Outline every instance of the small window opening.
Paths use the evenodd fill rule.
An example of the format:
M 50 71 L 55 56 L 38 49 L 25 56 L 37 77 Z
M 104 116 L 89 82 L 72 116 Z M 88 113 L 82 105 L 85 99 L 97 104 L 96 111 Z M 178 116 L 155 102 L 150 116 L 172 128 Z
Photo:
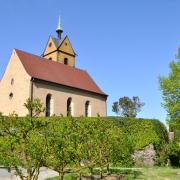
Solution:
M 15 84 L 14 83 L 14 79 L 12 77 L 11 81 L 11 85 Z
M 9 95 L 9 99 L 12 99 L 13 97 L 13 95 L 12 91 Z
M 51 56 L 49 59 L 50 60 L 52 60 Z
M 64 64 L 67 65 L 68 65 L 68 58 L 64 58 Z
M 49 44 L 49 47 L 53 46 L 52 45 L 51 41 Z

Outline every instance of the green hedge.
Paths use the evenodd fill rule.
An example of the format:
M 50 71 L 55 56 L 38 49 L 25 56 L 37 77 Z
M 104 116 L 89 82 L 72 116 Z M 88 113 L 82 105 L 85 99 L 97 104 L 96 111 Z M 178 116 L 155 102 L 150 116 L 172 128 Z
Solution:
M 83 159 L 84 166 L 88 168 L 90 171 L 95 167 L 100 167 L 100 169 L 107 168 L 107 170 L 111 166 L 129 167 L 133 165 L 131 155 L 133 151 L 141 149 L 150 144 L 154 144 L 160 158 L 163 146 L 168 140 L 167 132 L 165 127 L 159 120 L 138 119 L 114 117 L 105 117 L 87 118 L 81 117 L 77 118 L 69 117 L 59 117 L 55 116 L 47 118 L 41 117 L 37 118 L 25 117 L 21 118 L 16 115 L 9 117 L 0 116 L 0 164 L 10 167 L 18 167 L 20 166 L 29 172 L 34 171 L 34 166 L 38 173 L 38 168 L 44 166 L 49 167 L 57 171 L 58 171 L 63 177 L 69 167 L 77 169 L 77 172 L 80 173 L 80 167 Z M 19 168 L 17 172 L 19 176 L 23 175 Z
M 94 121 L 98 120 L 105 121 L 105 123 L 109 124 L 113 123 L 116 127 L 120 128 L 122 133 L 122 136 L 126 137 L 126 141 L 128 137 L 128 139 L 132 144 L 133 150 L 139 150 L 150 144 L 154 144 L 155 148 L 159 148 L 163 145 L 167 143 L 168 143 L 168 132 L 165 125 L 160 121 L 156 119 L 133 118 L 115 117 L 89 117 L 91 118 L 83 117 L 75 118 L 80 121 L 82 123 L 89 120 L 89 121 Z M 54 117 L 50 117 L 51 121 L 53 121 Z M 64 121 L 67 117 L 63 117 Z
M 168 133 L 166 128 L 164 124 L 158 120 L 156 119 L 140 119 L 130 118 L 112 117 L 107 118 L 110 120 L 113 120 L 115 124 L 123 130 L 124 135 L 129 137 L 131 140 L 135 149 L 135 150 L 139 150 L 150 144 L 154 144 L 157 147 L 162 145 L 163 144 L 168 142 Z

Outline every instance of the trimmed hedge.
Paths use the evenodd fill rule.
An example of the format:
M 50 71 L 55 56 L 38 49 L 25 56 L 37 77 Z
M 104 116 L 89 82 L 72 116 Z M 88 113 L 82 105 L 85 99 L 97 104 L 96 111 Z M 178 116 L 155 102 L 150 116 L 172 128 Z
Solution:
M 13 143 L 14 146 L 18 148 L 17 153 L 19 153 L 19 147 L 21 147 L 21 142 L 28 143 L 22 146 L 26 146 L 30 157 L 33 160 L 37 160 L 36 156 L 41 158 L 39 153 L 42 149 L 40 148 L 47 145 L 41 140 L 47 138 L 50 150 L 54 153 L 54 149 L 57 148 L 57 152 L 62 149 L 58 144 L 60 139 L 64 143 L 59 144 L 65 146 L 65 151 L 69 145 L 68 142 L 72 143 L 76 141 L 75 145 L 70 144 L 69 151 L 72 151 L 72 157 L 78 159 L 84 159 L 84 155 L 81 151 L 90 151 L 92 158 L 95 157 L 96 164 L 90 166 L 99 166 L 102 168 L 105 164 L 124 167 L 133 166 L 131 155 L 135 150 L 139 150 L 150 144 L 154 144 L 160 158 L 163 147 L 168 141 L 168 134 L 164 125 L 159 120 L 125 118 L 117 117 L 105 117 L 87 118 L 81 117 L 77 118 L 67 117 L 59 117 L 55 116 L 46 118 L 42 117 L 36 118 L 4 117 L 0 116 L 0 146 L 2 140 L 2 145 L 6 148 L 7 143 L 3 143 L 3 141 L 7 142 L 5 138 L 9 139 L 8 143 Z M 98 156 L 105 156 L 101 161 L 98 160 Z M 28 141 L 24 141 L 23 137 L 30 138 Z M 2 155 L 0 162 L 2 158 L 5 163 L 6 159 Z M 18 139 L 14 143 L 14 137 Z M 39 147 L 39 142 L 43 144 Z M 23 135 L 27 133 L 28 137 Z M 63 144 L 67 142 L 67 146 Z M 97 152 L 93 152 L 95 148 Z M 51 166 L 53 166 L 49 160 Z M 10 153 L 11 149 L 9 149 Z M 52 157 L 52 155 L 48 157 Z
M 122 129 L 124 136 L 131 140 L 131 143 L 133 147 L 133 151 L 142 149 L 146 146 L 150 144 L 153 144 L 156 151 L 156 155 L 155 164 L 159 166 L 166 166 L 168 157 L 166 151 L 166 147 L 169 140 L 168 139 L 168 133 L 166 128 L 164 124 L 158 120 L 156 119 L 145 119 L 123 118 L 119 117 L 113 118 L 115 117 L 110 117 L 109 119 L 113 120 L 118 127 Z
M 108 119 L 113 120 L 116 125 L 122 129 L 125 136 L 128 136 L 131 140 L 133 144 L 134 148 L 134 150 L 138 150 L 142 149 L 146 146 L 150 144 L 156 145 L 154 146 L 157 147 L 157 148 L 163 144 L 166 144 L 168 141 L 168 133 L 166 128 L 164 124 L 158 120 L 156 119 L 145 119 L 139 118 L 141 119 L 130 118 L 112 117 L 108 117 Z

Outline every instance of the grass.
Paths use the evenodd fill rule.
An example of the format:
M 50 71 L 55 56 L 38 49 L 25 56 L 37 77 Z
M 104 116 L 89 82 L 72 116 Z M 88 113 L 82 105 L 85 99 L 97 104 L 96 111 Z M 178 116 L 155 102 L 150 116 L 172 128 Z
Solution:
M 178 168 L 162 167 L 154 167 L 150 168 L 150 167 L 148 168 L 142 168 L 141 173 L 140 175 L 135 178 L 135 179 L 144 180 L 153 180 L 151 179 L 158 180 L 178 180 L 180 179 L 180 175 L 178 177 L 177 173 L 179 173 L 180 174 L 180 167 L 178 170 Z M 130 175 L 129 178 L 127 175 L 127 179 L 131 179 Z
M 180 168 L 162 167 L 146 167 L 144 168 L 115 168 L 117 173 L 120 174 L 126 174 L 126 176 L 124 176 L 124 180 L 131 180 L 135 179 L 140 180 L 153 180 L 151 179 L 158 180 L 178 180 L 180 179 L 180 175 L 178 177 L 177 173 L 179 173 L 180 174 Z M 66 174 L 64 180 L 72 180 L 76 179 L 76 174 L 74 173 L 69 173 L 71 174 Z M 46 180 L 58 180 L 58 177 L 54 177 L 53 178 L 49 178 Z
M 75 179 L 76 175 L 77 174 L 72 173 L 68 173 L 70 174 L 66 174 L 64 177 L 64 180 L 71 180 Z M 59 177 L 53 177 L 52 178 L 48 178 L 45 180 L 59 180 Z

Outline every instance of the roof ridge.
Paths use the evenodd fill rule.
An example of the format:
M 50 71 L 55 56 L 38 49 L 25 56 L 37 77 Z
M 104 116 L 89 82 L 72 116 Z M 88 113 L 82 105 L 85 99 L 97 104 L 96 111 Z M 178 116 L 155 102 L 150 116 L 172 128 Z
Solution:
M 14 50 L 19 58 L 27 73 L 32 77 L 43 80 L 63 85 L 88 91 L 103 95 L 103 96 L 107 96 L 100 88 L 87 72 L 87 71 L 69 66 L 63 64 L 58 62 L 52 61 L 49 60 L 43 57 L 26 52 L 15 48 Z
M 55 44 L 57 49 L 58 49 L 64 40 L 65 40 L 66 36 L 60 39 L 59 38 L 55 38 L 55 37 L 51 35 L 51 37 L 53 40 Z M 56 41 L 56 42 L 55 43 L 55 41 Z
M 35 56 L 42 59 L 43 60 L 53 63 L 59 64 L 65 66 L 65 67 L 74 69 L 82 71 L 87 72 L 86 70 L 75 67 L 65 65 L 61 63 L 55 61 L 51 61 L 41 56 L 35 55 L 37 54 L 33 54 L 29 52 L 28 52 L 15 48 L 14 49 L 15 51 L 19 51 L 23 53 L 29 54 L 30 55 Z
M 15 51 L 20 51 L 27 54 L 31 55 L 36 56 L 39 58 L 45 59 L 44 57 L 36 55 L 37 54 L 33 54 L 29 52 L 21 50 L 21 49 L 14 48 Z M 46 60 L 47 60 L 48 59 L 46 59 Z

